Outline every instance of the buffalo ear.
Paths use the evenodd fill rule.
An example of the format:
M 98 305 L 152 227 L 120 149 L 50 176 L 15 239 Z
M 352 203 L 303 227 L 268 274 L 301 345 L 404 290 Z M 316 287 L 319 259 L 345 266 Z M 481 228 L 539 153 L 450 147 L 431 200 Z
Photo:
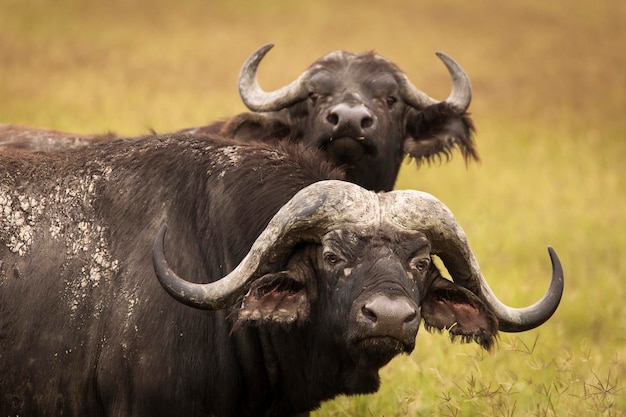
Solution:
M 445 101 L 426 108 L 418 112 L 411 112 L 407 124 L 407 137 L 403 144 L 404 152 L 415 159 L 418 164 L 424 161 L 430 162 L 436 159 L 440 160 L 444 157 L 449 160 L 455 147 L 459 148 L 467 163 L 471 160 L 480 161 L 473 138 L 474 127 L 468 113 L 461 113 Z
M 224 123 L 219 133 L 227 137 L 234 138 L 241 141 L 274 141 L 286 138 L 290 135 L 291 131 L 288 124 L 280 117 L 281 114 L 276 112 L 267 114 L 251 113 L 249 112 L 240 114 L 231 118 Z
M 284 324 L 291 324 L 295 322 L 304 322 L 308 320 L 310 315 L 310 302 L 305 285 L 291 276 L 289 271 L 264 275 L 253 282 L 249 291 L 244 297 L 240 308 L 236 311 L 237 317 L 236 327 L 255 323 L 259 324 L 268 322 Z
M 495 315 L 478 297 L 468 290 L 442 277 L 437 277 L 426 291 L 422 304 L 421 311 L 427 330 L 448 330 L 451 339 L 461 338 L 463 342 L 475 341 L 488 351 L 493 346 L 498 332 L 498 321 Z

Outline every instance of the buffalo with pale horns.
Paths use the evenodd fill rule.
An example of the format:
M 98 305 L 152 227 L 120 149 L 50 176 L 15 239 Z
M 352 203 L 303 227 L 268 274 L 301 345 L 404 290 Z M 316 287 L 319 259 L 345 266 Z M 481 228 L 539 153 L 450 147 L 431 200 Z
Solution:
M 452 90 L 445 102 L 436 100 L 417 88 L 397 65 L 381 55 L 372 52 L 357 54 L 341 51 L 332 52 L 318 59 L 295 80 L 283 87 L 271 92 L 263 91 L 257 82 L 257 71 L 259 64 L 273 45 L 267 43 L 248 58 L 242 67 L 239 78 L 239 92 L 244 103 L 251 111 L 207 127 L 187 130 L 192 132 L 217 131 L 224 135 L 242 139 L 264 137 L 268 140 L 285 139 L 299 141 L 323 150 L 332 162 L 345 168 L 347 179 L 371 190 L 387 191 L 393 188 L 403 159 L 408 156 L 419 162 L 450 157 L 454 148 L 459 148 L 466 160 L 479 159 L 472 136 L 473 124 L 467 113 L 472 97 L 472 90 L 468 75 L 454 59 L 441 52 L 436 53 L 449 71 L 452 81 Z
M 480 159 L 472 136 L 473 125 L 467 111 L 471 101 L 472 91 L 468 75 L 454 59 L 443 53 L 437 53 L 451 75 L 453 89 L 445 101 L 433 99 L 415 86 L 398 66 L 386 58 L 373 52 L 357 54 L 341 51 L 332 52 L 318 59 L 293 82 L 275 91 L 267 92 L 262 90 L 257 81 L 257 68 L 273 44 L 269 44 L 260 48 L 249 57 L 242 66 L 238 83 L 241 98 L 250 111 L 205 126 L 184 129 L 180 132 L 197 135 L 215 133 L 245 141 L 253 140 L 269 142 L 286 141 L 300 142 L 322 150 L 328 160 L 345 170 L 347 180 L 376 191 L 392 190 L 404 157 L 410 156 L 418 163 L 451 157 L 453 150 L 458 148 L 467 161 Z M 0 148 L 19 148 L 35 150 L 46 150 L 82 146 L 86 143 L 110 140 L 113 134 L 97 135 L 76 134 L 0 124 Z
M 452 337 L 491 348 L 499 331 L 522 331 L 538 327 L 555 312 L 563 290 L 563 273 L 557 254 L 550 248 L 553 272 L 547 295 L 529 308 L 514 309 L 501 304 L 487 285 L 463 231 L 448 208 L 431 195 L 417 191 L 371 192 L 351 183 L 319 151 L 303 145 L 244 143 L 210 136 L 199 138 L 179 134 L 108 142 L 57 152 L 7 151 L 0 153 L 0 413 L 5 416 L 279 416 L 304 415 L 336 395 L 374 392 L 380 385 L 378 370 L 396 355 L 413 351 L 420 322 L 430 329 L 447 330 Z M 444 278 L 432 260 L 439 256 L 453 279 Z

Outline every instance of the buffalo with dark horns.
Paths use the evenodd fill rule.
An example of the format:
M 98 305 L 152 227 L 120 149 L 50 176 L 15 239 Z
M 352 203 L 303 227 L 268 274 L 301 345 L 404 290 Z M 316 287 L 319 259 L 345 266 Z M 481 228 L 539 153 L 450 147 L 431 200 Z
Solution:
M 113 141 L 57 152 L 4 151 L 0 155 L 0 415 L 7 416 L 283 416 L 306 413 L 336 395 L 374 392 L 379 386 L 378 370 L 396 355 L 413 351 L 420 321 L 428 328 L 447 329 L 452 337 L 491 348 L 498 331 L 524 331 L 540 325 L 557 309 L 563 289 L 563 273 L 556 253 L 550 249 L 553 269 L 551 284 L 545 296 L 530 308 L 512 309 L 498 301 L 483 278 L 463 232 L 450 211 L 433 196 L 413 190 L 377 194 L 342 180 L 345 175 L 327 162 L 321 152 L 302 145 L 243 143 L 211 137 L 177 135 Z M 431 259 L 436 255 L 442 259 L 455 282 L 443 278 Z
M 412 84 L 405 73 L 389 60 L 375 53 L 356 54 L 340 51 L 330 53 L 315 61 L 298 79 L 275 91 L 265 92 L 259 87 L 256 76 L 258 65 L 273 45 L 267 44 L 253 53 L 242 66 L 238 82 L 241 98 L 250 111 L 206 126 L 186 129 L 180 131 L 189 134 L 217 133 L 240 140 L 286 141 L 301 142 L 323 151 L 328 159 L 345 170 L 347 180 L 376 191 L 388 191 L 392 189 L 402 162 L 406 155 L 414 158 L 418 163 L 444 157 L 449 159 L 454 148 L 459 148 L 466 160 L 479 159 L 472 136 L 473 127 L 467 112 L 472 95 L 469 77 L 456 61 L 444 53 L 437 54 L 446 66 L 452 78 L 452 91 L 445 101 L 434 100 Z M 107 140 L 111 135 L 82 135 L 5 125 L 0 125 L 0 147 L 39 150 L 81 146 L 86 142 Z

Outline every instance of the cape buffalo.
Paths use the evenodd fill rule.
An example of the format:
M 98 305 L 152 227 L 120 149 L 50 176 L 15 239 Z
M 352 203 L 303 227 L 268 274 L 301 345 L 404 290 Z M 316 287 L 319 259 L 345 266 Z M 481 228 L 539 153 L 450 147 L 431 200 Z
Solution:
M 536 327 L 549 318 L 558 306 L 563 288 L 563 273 L 556 253 L 550 249 L 553 271 L 549 290 L 539 302 L 528 308 L 510 309 L 497 300 L 483 278 L 463 232 L 448 209 L 431 195 L 411 190 L 377 194 L 342 180 L 344 174 L 326 161 L 321 152 L 301 145 L 244 143 L 213 137 L 197 138 L 179 134 L 107 142 L 56 152 L 31 152 L 11 150 L 0 153 L 0 416 L 287 416 L 310 411 L 335 395 L 374 392 L 379 386 L 378 370 L 397 354 L 412 352 L 421 320 L 428 328 L 447 329 L 452 336 L 490 348 L 498 331 L 522 331 Z M 443 278 L 430 259 L 439 255 L 455 282 Z
M 472 136 L 473 125 L 467 113 L 472 94 L 469 78 L 459 64 L 446 54 L 438 51 L 437 55 L 447 67 L 453 82 L 452 90 L 447 100 L 438 102 L 414 86 L 405 73 L 389 60 L 373 52 L 356 54 L 338 50 L 319 58 L 294 81 L 276 91 L 264 92 L 257 83 L 257 69 L 261 61 L 273 45 L 267 43 L 248 58 L 242 67 L 239 78 L 239 91 L 244 104 L 252 111 L 206 127 L 184 130 L 188 132 L 215 132 L 241 139 L 266 137 L 272 140 L 289 138 L 324 150 L 328 158 L 336 164 L 345 167 L 347 179 L 371 190 L 387 191 L 392 189 L 404 157 L 409 155 L 418 163 L 444 157 L 449 158 L 453 149 L 458 146 L 466 160 L 479 159 Z
M 180 131 L 190 134 L 215 133 L 241 140 L 288 141 L 303 142 L 315 148 L 320 148 L 333 163 L 346 169 L 346 179 L 371 190 L 387 191 L 392 189 L 404 157 L 411 156 L 417 163 L 450 157 L 454 148 L 459 148 L 466 160 L 479 159 L 472 136 L 473 127 L 467 112 L 471 99 L 471 86 L 468 76 L 452 58 L 442 53 L 437 53 L 450 73 L 453 82 L 452 91 L 447 100 L 441 102 L 431 98 L 412 84 L 405 73 L 389 60 L 375 53 L 356 54 L 340 51 L 330 53 L 317 60 L 296 80 L 284 87 L 272 92 L 263 92 L 256 81 L 256 71 L 261 61 L 273 45 L 269 44 L 260 48 L 248 58 L 242 67 L 239 79 L 239 89 L 242 100 L 251 111 L 206 126 L 186 129 Z M 8 147 L 41 150 L 80 146 L 91 138 L 96 141 L 106 140 L 108 135 L 81 135 L 4 125 L 0 125 L 0 147 Z

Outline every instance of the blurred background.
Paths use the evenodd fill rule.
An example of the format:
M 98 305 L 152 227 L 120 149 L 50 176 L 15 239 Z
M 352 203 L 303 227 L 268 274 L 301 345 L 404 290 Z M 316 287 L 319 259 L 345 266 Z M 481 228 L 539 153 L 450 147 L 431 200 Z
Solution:
M 204 124 L 245 110 L 236 90 L 239 68 L 248 55 L 266 42 L 276 43 L 259 68 L 260 85 L 269 91 L 293 80 L 317 58 L 333 50 L 376 51 L 398 64 L 417 86 L 435 98 L 445 99 L 450 91 L 450 78 L 434 52 L 441 50 L 455 58 L 470 75 L 475 94 L 470 109 L 477 128 L 476 138 L 483 163 L 466 165 L 458 153 L 450 162 L 419 167 L 408 161 L 395 187 L 426 190 L 447 203 L 463 226 L 484 273 L 496 293 L 507 305 L 520 306 L 534 302 L 545 292 L 551 271 L 546 246 L 557 249 L 567 274 L 563 303 L 553 318 L 538 329 L 520 334 L 503 334 L 495 353 L 483 353 L 478 346 L 451 344 L 446 336 L 420 331 L 414 354 L 396 359 L 382 371 L 383 386 L 377 395 L 337 399 L 324 405 L 316 416 L 381 415 L 624 416 L 626 406 L 626 157 L 626 1 L 530 0 L 519 1 L 397 0 L 202 1 L 126 0 L 0 0 L 0 122 L 85 133 L 114 132 L 125 135 L 165 132 Z

